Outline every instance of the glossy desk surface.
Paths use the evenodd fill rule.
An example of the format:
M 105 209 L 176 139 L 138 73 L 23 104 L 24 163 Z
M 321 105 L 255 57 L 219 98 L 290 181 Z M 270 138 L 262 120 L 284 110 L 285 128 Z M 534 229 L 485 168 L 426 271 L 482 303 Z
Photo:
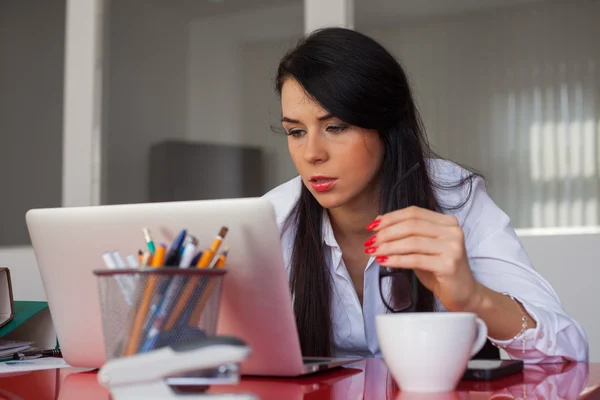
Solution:
M 312 400 L 329 399 L 462 399 L 600 399 L 600 363 L 581 363 L 536 365 L 526 366 L 524 373 L 499 380 L 487 382 L 461 381 L 455 392 L 442 394 L 422 395 L 408 393 L 399 391 L 381 359 L 368 359 L 350 366 L 298 379 L 243 378 L 239 385 L 210 388 L 211 392 L 251 392 L 256 394 L 262 399 L 308 399 Z M 23 400 L 35 399 L 40 400 L 110 399 L 108 392 L 96 382 L 96 372 L 82 372 L 71 369 L 49 370 L 10 375 L 0 375 L 0 399 Z

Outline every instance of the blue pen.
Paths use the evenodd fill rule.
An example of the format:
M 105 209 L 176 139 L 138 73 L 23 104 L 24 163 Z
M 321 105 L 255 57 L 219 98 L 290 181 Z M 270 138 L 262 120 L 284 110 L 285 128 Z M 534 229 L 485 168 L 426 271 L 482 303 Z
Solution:
M 169 279 L 165 292 L 160 300 L 151 322 L 148 326 L 144 342 L 141 348 L 141 352 L 145 352 L 153 349 L 157 343 L 162 325 L 182 288 L 186 278 L 182 276 L 177 276 Z M 186 243 L 184 247 L 184 251 L 179 264 L 179 268 L 190 268 L 192 264 L 191 261 L 193 257 L 195 249 L 198 243 L 197 239 L 193 235 L 188 235 L 186 239 Z
M 204 251 L 199 251 L 193 259 L 192 258 L 191 265 L 197 265 L 197 264 L 202 256 L 203 252 Z
M 187 234 L 187 232 L 184 228 L 173 242 L 166 256 L 164 265 L 170 267 L 174 267 L 178 266 L 180 258 L 180 252 Z

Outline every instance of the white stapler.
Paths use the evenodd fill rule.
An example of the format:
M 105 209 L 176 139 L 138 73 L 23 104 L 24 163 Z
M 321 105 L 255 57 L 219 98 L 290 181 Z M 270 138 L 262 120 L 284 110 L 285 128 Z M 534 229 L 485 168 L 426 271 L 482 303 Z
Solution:
M 231 337 L 207 337 L 182 344 L 175 344 L 153 351 L 132 356 L 110 360 L 98 372 L 98 381 L 110 390 L 114 400 L 161 399 L 220 400 L 259 400 L 255 395 L 242 393 L 208 393 L 209 385 L 235 384 L 239 382 L 239 365 L 250 353 L 250 348 L 241 340 Z M 177 390 L 177 388 L 188 388 L 185 390 Z

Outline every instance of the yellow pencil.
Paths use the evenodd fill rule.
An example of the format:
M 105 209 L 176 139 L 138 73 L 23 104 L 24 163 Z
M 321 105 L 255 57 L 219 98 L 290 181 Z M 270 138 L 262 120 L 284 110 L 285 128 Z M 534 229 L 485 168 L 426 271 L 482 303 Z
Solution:
M 222 227 L 217 236 L 213 242 L 210 248 L 204 251 L 196 266 L 199 268 L 205 268 L 209 266 L 215 254 L 217 253 L 220 246 L 228 231 L 228 227 Z
M 165 331 L 170 331 L 175 325 L 193 293 L 200 279 L 199 277 L 194 277 L 189 280 L 165 324 Z M 202 255 L 195 268 L 205 268 L 209 266 L 213 257 L 218 250 L 224 238 L 228 231 L 228 227 L 222 227 L 210 248 L 205 250 Z
M 151 274 L 148 279 L 140 306 L 137 312 L 126 350 L 124 354 L 126 357 L 137 353 L 141 339 L 143 325 L 151 303 L 157 283 L 157 277 Z M 164 262 L 164 257 L 166 252 L 166 248 L 164 245 L 160 245 L 152 258 L 151 268 L 160 268 Z
M 193 311 L 191 316 L 189 320 L 189 325 L 194 327 L 198 326 L 203 311 L 206 303 L 208 300 L 213 289 L 216 284 L 217 280 L 215 278 L 207 284 L 196 306 Z M 221 269 L 225 264 L 228 252 L 228 248 L 225 248 L 219 257 L 217 262 L 214 268 Z

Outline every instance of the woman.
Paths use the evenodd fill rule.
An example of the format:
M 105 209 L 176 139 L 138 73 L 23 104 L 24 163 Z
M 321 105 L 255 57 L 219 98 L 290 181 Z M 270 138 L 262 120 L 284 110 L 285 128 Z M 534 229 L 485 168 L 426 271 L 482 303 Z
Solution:
M 380 356 L 374 322 L 375 315 L 386 311 L 386 299 L 397 304 L 410 296 L 411 287 L 401 275 L 379 289 L 379 266 L 416 274 L 413 310 L 419 311 L 463 311 L 475 313 L 486 322 L 490 341 L 514 357 L 533 362 L 551 362 L 566 359 L 584 361 L 588 356 L 587 338 L 580 325 L 566 315 L 553 289 L 533 268 L 506 216 L 487 195 L 483 179 L 452 163 L 435 158 L 428 144 L 406 75 L 397 61 L 377 42 L 353 30 L 331 28 L 315 32 L 303 40 L 281 60 L 276 79 L 276 89 L 281 98 L 282 124 L 287 135 L 289 152 L 300 175 L 267 193 L 265 197 L 273 203 L 282 232 L 282 246 L 288 271 L 303 354 L 309 356 Z

